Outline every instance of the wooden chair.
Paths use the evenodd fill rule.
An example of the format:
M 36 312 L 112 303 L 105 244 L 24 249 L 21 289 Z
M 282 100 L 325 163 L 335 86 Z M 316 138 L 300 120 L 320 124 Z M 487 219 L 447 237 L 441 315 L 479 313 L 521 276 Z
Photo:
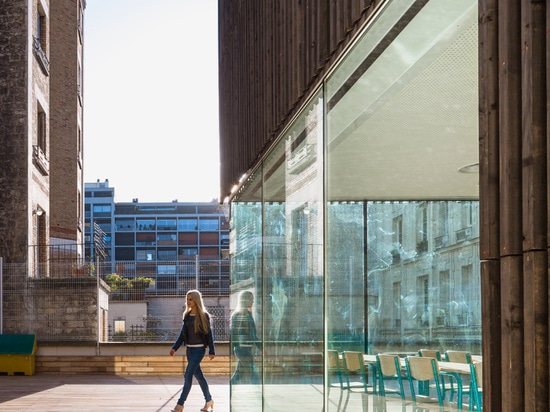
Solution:
M 406 363 L 407 377 L 409 381 L 412 399 L 415 405 L 417 401 L 426 402 L 437 402 L 440 406 L 444 406 L 444 400 L 443 391 L 440 382 L 440 376 L 438 362 L 435 358 L 427 357 L 408 356 L 406 359 Z M 436 398 L 432 398 L 427 394 L 417 394 L 414 388 L 414 381 L 427 382 L 433 381 L 437 396 Z
M 350 351 L 343 351 L 343 367 L 346 377 L 347 389 L 352 391 L 352 388 L 362 387 L 365 393 L 369 393 L 368 383 L 368 379 L 366 369 L 362 352 Z M 361 378 L 362 382 L 360 384 L 357 382 L 353 384 L 350 380 L 350 374 L 359 374 Z M 376 393 L 376 380 L 373 376 L 373 385 L 372 392 Z
M 466 351 L 461 351 L 449 350 L 445 352 L 445 358 L 447 362 L 453 362 L 458 363 L 471 364 L 472 362 L 471 356 L 470 352 Z
M 404 401 L 405 395 L 403 386 L 400 360 L 397 355 L 381 354 L 376 355 L 377 371 L 379 382 L 379 391 L 380 395 L 385 396 L 388 394 L 399 394 Z M 398 389 L 389 389 L 385 387 L 385 380 L 393 380 L 398 382 Z
M 418 356 L 435 358 L 436 359 L 439 361 L 443 360 L 442 359 L 440 350 L 420 349 L 418 352 Z
M 441 352 L 439 350 L 425 349 L 420 349 L 418 352 L 418 356 L 434 358 L 438 361 L 442 360 Z M 453 396 L 455 391 L 454 386 L 452 382 L 453 381 L 449 382 L 441 375 L 441 383 L 443 391 L 443 395 L 445 398 L 447 390 L 451 393 L 450 400 L 452 401 Z M 429 390 L 426 386 L 422 388 L 421 393 L 425 394 Z
M 340 365 L 340 360 L 339 355 L 337 350 L 327 350 L 327 369 L 329 376 L 329 386 L 333 386 L 330 381 L 330 377 L 332 373 L 336 373 L 339 380 L 340 389 L 344 389 L 343 385 L 342 372 L 342 368 Z
M 483 392 L 482 387 L 483 383 L 482 362 L 470 363 L 471 376 L 470 385 L 470 410 L 482 411 L 482 403 Z

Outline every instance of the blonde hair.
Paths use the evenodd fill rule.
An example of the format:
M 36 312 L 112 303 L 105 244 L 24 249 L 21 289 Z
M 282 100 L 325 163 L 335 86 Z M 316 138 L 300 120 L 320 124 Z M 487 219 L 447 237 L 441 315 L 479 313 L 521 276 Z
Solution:
M 210 332 L 210 324 L 209 319 L 210 315 L 205 308 L 201 293 L 197 290 L 189 290 L 185 296 L 189 298 L 195 303 L 196 307 L 196 315 L 194 325 L 194 329 L 195 333 L 201 333 L 206 334 Z M 190 313 L 191 308 L 186 305 L 186 309 L 184 313 L 184 317 Z

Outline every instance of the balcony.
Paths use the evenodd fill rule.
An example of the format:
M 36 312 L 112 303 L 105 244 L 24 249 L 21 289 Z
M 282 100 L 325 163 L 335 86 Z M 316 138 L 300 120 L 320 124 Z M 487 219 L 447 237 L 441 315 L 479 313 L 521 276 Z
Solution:
M 458 230 L 456 233 L 456 242 L 463 242 L 463 241 L 471 239 L 471 228 L 465 228 Z
M 49 175 L 49 161 L 46 157 L 46 156 L 42 150 L 39 145 L 33 145 L 33 162 L 42 173 L 42 174 L 46 176 Z
M 50 72 L 49 66 L 50 64 L 45 52 L 42 47 L 41 43 L 39 39 L 33 36 L 33 52 L 38 62 L 41 69 L 46 76 L 49 75 L 49 70 Z

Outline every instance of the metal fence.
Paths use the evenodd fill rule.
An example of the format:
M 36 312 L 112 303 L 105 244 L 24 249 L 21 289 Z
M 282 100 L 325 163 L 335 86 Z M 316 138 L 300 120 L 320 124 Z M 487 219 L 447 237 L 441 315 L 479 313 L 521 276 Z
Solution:
M 208 310 L 212 316 L 216 341 L 229 341 L 229 260 L 153 261 L 130 261 L 113 263 L 105 262 L 90 263 L 78 258 L 69 250 L 52 248 L 41 255 L 48 257 L 38 264 L 0 264 L 1 273 L 0 292 L 0 333 L 33 333 L 41 342 L 92 342 L 125 341 L 162 342 L 174 340 L 180 331 L 186 292 L 191 289 L 201 289 Z

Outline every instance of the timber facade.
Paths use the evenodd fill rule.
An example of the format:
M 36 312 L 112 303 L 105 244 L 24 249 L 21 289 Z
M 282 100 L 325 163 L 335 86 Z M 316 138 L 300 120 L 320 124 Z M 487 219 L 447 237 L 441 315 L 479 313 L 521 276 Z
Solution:
M 548 271 L 549 225 L 548 168 L 548 78 L 550 14 L 547 2 L 520 0 L 505 1 L 480 0 L 475 2 L 477 21 L 475 35 L 478 50 L 476 94 L 478 114 L 475 122 L 479 167 L 477 194 L 470 192 L 458 200 L 479 200 L 479 244 L 479 284 L 483 365 L 484 411 L 545 411 L 550 409 Z M 317 162 L 322 150 L 298 171 L 296 155 L 306 140 L 307 152 L 322 140 L 314 141 L 310 130 L 318 125 L 310 114 L 317 113 L 319 122 L 339 103 L 334 97 L 324 111 L 317 108 L 323 104 L 323 94 L 340 61 L 350 54 L 360 35 L 376 24 L 392 1 L 309 1 L 287 2 L 219 1 L 220 29 L 220 106 L 221 196 L 231 202 L 235 252 L 232 263 L 238 270 L 246 263 L 246 249 L 239 249 L 239 229 L 246 226 L 248 231 L 258 219 L 270 219 L 271 202 L 295 202 L 297 193 L 305 193 L 304 179 L 277 191 L 271 184 L 276 164 L 286 164 L 287 180 L 307 170 L 309 182 L 315 176 L 326 176 L 328 186 L 318 185 L 320 202 L 350 200 L 330 189 L 331 175 L 323 170 L 327 164 Z M 270 221 L 257 227 L 258 249 L 268 261 L 275 256 L 291 261 L 294 257 L 290 248 L 272 252 L 270 248 L 278 232 L 270 231 Z M 446 2 L 420 0 L 407 2 L 410 7 L 391 29 L 398 32 L 433 5 Z M 331 225 L 314 225 L 311 199 L 302 205 L 309 219 L 301 228 L 308 227 L 310 237 L 314 227 L 325 228 L 323 251 L 331 258 Z M 262 285 L 263 276 L 271 275 L 267 266 L 253 266 L 261 275 L 255 280 L 232 270 L 233 287 Z M 257 288 L 257 323 L 272 309 L 267 302 L 261 303 L 262 289 Z M 258 201 L 257 218 L 241 216 L 245 202 Z M 390 45 L 382 40 L 369 56 L 372 63 L 382 56 Z M 284 138 L 288 138 L 287 159 L 271 160 Z M 445 236 L 420 237 L 416 236 L 417 248 L 426 240 L 428 254 L 437 250 L 430 242 Z M 358 311 L 368 335 L 372 312 L 362 306 Z M 386 216 L 390 222 L 388 228 L 399 236 L 400 215 Z M 304 111 L 307 132 L 293 134 L 293 124 L 300 121 Z M 428 278 L 425 291 L 442 285 L 443 261 L 438 280 Z M 299 249 L 304 242 L 288 234 L 280 244 L 292 244 Z M 284 277 L 269 293 L 283 287 L 290 297 L 288 280 Z M 294 208 L 286 217 L 287 232 L 299 209 Z M 393 279 L 394 296 L 398 296 L 405 284 Z M 366 284 L 365 302 L 374 302 L 382 297 L 369 295 L 370 286 Z M 364 198 L 366 211 L 371 200 L 390 200 L 377 195 Z M 315 213 L 334 213 L 330 203 L 327 208 L 313 209 Z M 308 260 L 307 267 L 321 265 L 305 252 Z M 423 217 L 420 203 L 412 227 Z M 400 248 L 400 259 L 413 259 Z M 364 264 L 367 269 L 371 263 L 365 251 Z M 293 267 L 285 266 L 286 275 L 291 277 Z M 391 195 L 392 202 L 407 196 Z M 350 88 L 359 80 L 350 76 Z M 417 278 L 416 297 L 422 288 Z M 241 240 L 249 245 L 254 236 Z M 308 293 L 300 288 L 300 300 Z M 284 203 L 277 213 L 286 213 Z M 349 168 L 352 177 L 354 164 L 350 162 Z M 239 219 L 249 219 L 243 227 Z M 400 247 L 407 243 L 397 238 Z M 360 259 L 351 266 L 357 269 Z M 402 204 L 393 204 L 394 211 Z M 379 252 L 385 245 L 376 245 Z

